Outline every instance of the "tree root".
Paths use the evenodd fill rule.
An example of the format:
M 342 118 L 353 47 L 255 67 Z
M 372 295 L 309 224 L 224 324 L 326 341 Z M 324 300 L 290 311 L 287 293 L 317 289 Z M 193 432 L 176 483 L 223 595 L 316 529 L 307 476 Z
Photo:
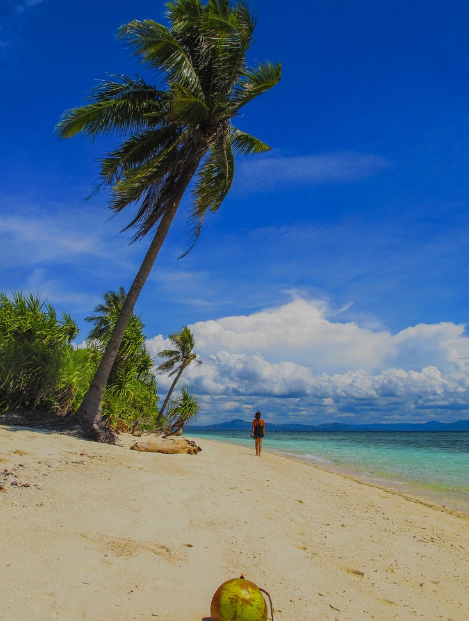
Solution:
M 118 444 L 118 440 L 117 433 L 110 428 L 105 426 L 95 426 L 84 423 L 80 423 L 79 426 L 81 430 L 81 436 L 92 441 L 109 444 L 116 445 Z
M 118 436 L 112 429 L 102 426 L 95 428 L 91 425 L 85 424 L 73 416 L 61 416 L 48 412 L 33 410 L 18 410 L 9 412 L 0 413 L 0 424 L 8 426 L 19 426 L 54 431 L 60 434 L 78 437 L 93 441 L 116 445 L 118 442 Z

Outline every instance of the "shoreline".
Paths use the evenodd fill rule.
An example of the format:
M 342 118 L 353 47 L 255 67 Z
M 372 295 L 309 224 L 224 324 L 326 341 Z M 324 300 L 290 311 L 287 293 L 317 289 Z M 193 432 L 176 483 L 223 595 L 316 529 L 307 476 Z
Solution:
M 434 490 L 418 484 L 406 481 L 388 479 L 378 480 L 377 476 L 358 469 L 319 460 L 309 457 L 305 457 L 269 448 L 264 445 L 262 451 L 288 459 L 301 462 L 327 472 L 340 475 L 360 483 L 364 484 L 402 496 L 424 504 L 435 505 L 445 511 L 458 513 L 469 518 L 469 496 L 460 499 L 460 492 L 446 492 L 442 490 Z M 214 442 L 227 443 L 233 446 L 250 446 L 247 444 L 230 442 L 230 438 L 215 438 L 211 437 L 206 439 Z M 204 439 L 204 435 L 190 434 L 188 438 Z
M 413 493 L 414 487 L 408 485 L 406 490 L 402 490 L 389 486 L 380 484 L 368 479 L 364 476 L 350 472 L 344 467 L 337 466 L 337 470 L 318 465 L 311 460 L 274 451 L 267 451 L 273 454 L 302 463 L 331 474 L 335 474 L 344 478 L 355 482 L 361 485 L 365 485 L 402 498 L 409 501 L 424 505 L 424 506 L 469 520 L 469 507 L 465 510 L 455 507 L 445 505 L 433 499 L 422 492 L 421 497 Z M 441 495 L 439 492 L 435 492 L 435 496 Z M 403 487 L 406 484 L 402 483 Z
M 0 532 L 0 576 L 4 595 L 0 620 L 71 621 L 98 619 L 102 621 L 209 621 L 211 597 L 223 581 L 243 575 L 268 591 L 272 596 L 276 621 L 356 621 L 360 619 L 391 621 L 420 617 L 430 621 L 466 621 L 469 602 L 466 579 L 469 574 L 469 516 L 337 474 L 292 458 L 266 451 L 259 460 L 249 448 L 197 437 L 203 452 L 196 455 L 165 455 L 128 450 L 135 437 L 120 435 L 122 446 L 105 445 L 47 431 L 0 426 L 1 468 L 5 490 L 0 493 L 0 512 L 4 527 Z

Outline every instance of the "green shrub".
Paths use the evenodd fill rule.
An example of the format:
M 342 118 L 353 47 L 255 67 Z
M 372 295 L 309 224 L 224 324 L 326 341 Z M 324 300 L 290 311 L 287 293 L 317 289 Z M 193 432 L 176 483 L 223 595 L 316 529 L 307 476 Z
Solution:
M 59 320 L 52 305 L 42 301 L 35 295 L 23 296 L 21 292 L 15 292 L 10 300 L 4 293 L 0 293 L 0 410 L 29 409 L 61 409 L 57 399 L 62 381 L 62 370 L 64 362 L 71 350 L 71 342 L 78 333 L 77 324 L 65 313 Z
M 154 363 L 145 345 L 144 325 L 140 317 L 133 313 L 130 319 L 109 377 L 102 402 L 102 414 L 104 422 L 115 429 L 133 432 L 138 431 L 149 431 L 155 429 L 158 412 L 158 401 L 156 381 L 151 371 Z M 104 293 L 104 303 L 95 307 L 93 316 L 85 319 L 94 325 L 88 337 L 88 344 L 98 349 L 101 356 L 107 346 L 126 296 L 125 290 L 122 286 L 118 292 L 112 291 Z
M 121 377 L 120 381 L 106 387 L 102 404 L 103 419 L 113 428 L 133 433 L 137 431 L 151 431 L 155 429 L 158 415 L 158 402 L 156 392 L 156 383 L 153 378 L 153 385 L 139 380 L 131 373 L 122 373 L 126 377 Z
M 15 292 L 10 300 L 4 293 L 0 293 L 0 411 L 20 409 L 37 409 L 51 411 L 61 415 L 71 415 L 75 413 L 89 388 L 110 337 L 122 303 L 125 298 L 125 291 L 121 288 L 118 294 L 111 292 L 105 294 L 105 305 L 98 306 L 95 310 L 96 315 L 87 319 L 95 324 L 84 347 L 74 348 L 71 343 L 78 333 L 77 324 L 65 313 L 59 320 L 52 305 L 33 295 L 25 296 L 20 292 Z M 158 415 L 158 402 L 156 380 L 152 373 L 153 361 L 145 346 L 144 325 L 139 317 L 134 314 L 130 320 L 107 384 L 102 405 L 103 418 L 109 426 L 131 432 L 155 429 Z
M 166 418 L 162 426 L 164 433 L 169 435 L 176 432 L 182 431 L 183 428 L 189 424 L 202 409 L 195 395 L 191 394 L 185 387 L 181 387 L 179 396 L 170 401 Z
M 91 382 L 98 367 L 101 356 L 101 352 L 91 344 L 87 344 L 87 346 L 82 348 L 70 348 L 63 357 L 59 388 L 56 395 L 57 402 L 56 411 L 61 414 L 74 414 L 77 410 L 90 386 Z

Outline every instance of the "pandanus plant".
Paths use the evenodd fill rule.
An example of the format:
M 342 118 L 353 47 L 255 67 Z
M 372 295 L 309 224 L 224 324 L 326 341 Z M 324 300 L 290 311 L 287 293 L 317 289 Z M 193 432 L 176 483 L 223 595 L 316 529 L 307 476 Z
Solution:
M 169 27 L 151 20 L 133 21 L 118 30 L 118 38 L 124 41 L 147 68 L 159 76 L 162 87 L 157 88 L 141 77 L 116 76 L 114 80 L 101 82 L 93 92 L 87 105 L 66 111 L 57 127 L 58 136 L 66 139 L 79 134 L 90 137 L 113 133 L 123 136 L 122 142 L 101 160 L 101 185 L 109 187 L 111 196 L 110 207 L 116 214 L 133 205 L 134 209 L 126 229 L 134 228 L 133 242 L 150 234 L 152 238 L 147 253 L 130 288 L 106 351 L 78 413 L 84 423 L 91 426 L 100 439 L 101 402 L 107 379 L 138 297 L 149 275 L 185 192 L 193 178 L 191 222 L 191 247 L 198 238 L 207 211 L 216 212 L 231 187 L 235 167 L 234 152 L 246 155 L 270 150 L 266 144 L 233 126 L 232 121 L 245 105 L 277 84 L 281 76 L 281 65 L 267 62 L 248 68 L 245 56 L 253 41 L 253 33 L 257 19 L 244 1 L 231 4 L 229 0 L 208 0 L 205 5 L 199 0 L 173 0 L 168 2 L 166 15 Z

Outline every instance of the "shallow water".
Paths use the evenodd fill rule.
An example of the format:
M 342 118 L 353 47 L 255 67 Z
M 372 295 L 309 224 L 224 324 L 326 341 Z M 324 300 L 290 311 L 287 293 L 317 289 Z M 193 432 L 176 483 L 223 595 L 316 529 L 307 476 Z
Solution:
M 263 448 L 308 461 L 324 468 L 354 474 L 371 482 L 421 495 L 434 501 L 469 513 L 469 432 L 271 432 L 266 437 Z M 253 447 L 253 441 L 246 431 L 198 432 L 192 435 Z

